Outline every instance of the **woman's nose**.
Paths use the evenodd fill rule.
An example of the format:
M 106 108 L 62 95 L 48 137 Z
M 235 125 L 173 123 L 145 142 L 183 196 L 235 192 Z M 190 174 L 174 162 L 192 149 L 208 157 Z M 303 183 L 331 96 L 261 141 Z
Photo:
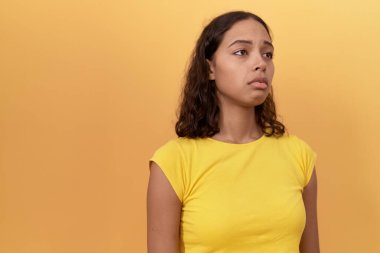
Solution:
M 261 54 L 259 53 L 254 55 L 252 62 L 252 70 L 256 71 L 258 70 L 265 71 L 267 66 L 267 64 L 265 60 Z

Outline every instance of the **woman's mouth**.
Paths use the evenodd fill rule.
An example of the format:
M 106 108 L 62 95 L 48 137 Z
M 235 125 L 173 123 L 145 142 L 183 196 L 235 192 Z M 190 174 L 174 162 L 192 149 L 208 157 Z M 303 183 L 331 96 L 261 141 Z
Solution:
M 266 79 L 267 78 L 256 78 L 254 79 L 248 83 L 248 84 L 253 86 L 254 88 L 259 89 L 266 89 L 268 87 L 268 83 Z
M 265 89 L 267 88 L 267 84 L 262 82 L 255 82 L 251 83 L 251 85 L 258 89 Z

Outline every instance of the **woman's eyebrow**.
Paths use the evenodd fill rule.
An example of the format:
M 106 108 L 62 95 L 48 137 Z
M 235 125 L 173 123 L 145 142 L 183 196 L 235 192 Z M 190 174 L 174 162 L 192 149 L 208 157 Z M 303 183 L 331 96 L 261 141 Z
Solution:
M 235 44 L 247 44 L 251 45 L 254 43 L 250 40 L 235 40 L 235 41 L 231 43 L 228 47 L 228 48 Z M 264 40 L 263 43 L 265 45 L 267 45 L 274 49 L 274 47 L 272 43 L 270 41 Z

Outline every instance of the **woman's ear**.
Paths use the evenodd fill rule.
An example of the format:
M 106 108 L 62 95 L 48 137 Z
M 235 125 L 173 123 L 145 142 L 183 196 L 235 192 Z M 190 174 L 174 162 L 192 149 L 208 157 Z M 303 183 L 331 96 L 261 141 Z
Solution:
M 215 80 L 214 67 L 214 66 L 213 62 L 207 59 L 205 60 L 207 61 L 209 68 L 209 80 Z

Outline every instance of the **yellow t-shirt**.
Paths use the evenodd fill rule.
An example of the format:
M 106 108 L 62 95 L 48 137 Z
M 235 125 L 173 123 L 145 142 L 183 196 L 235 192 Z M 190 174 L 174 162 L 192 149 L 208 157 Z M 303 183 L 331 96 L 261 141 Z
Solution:
M 156 162 L 163 171 L 183 205 L 181 218 L 180 241 L 181 252 L 190 253 L 298 253 L 300 240 L 306 223 L 306 217 L 302 194 L 303 189 L 309 181 L 316 161 L 316 154 L 307 143 L 294 135 L 289 135 L 278 138 L 263 136 L 251 143 L 239 144 L 226 143 L 209 138 L 190 139 L 186 138 L 179 138 L 171 140 L 157 150 L 150 160 Z

